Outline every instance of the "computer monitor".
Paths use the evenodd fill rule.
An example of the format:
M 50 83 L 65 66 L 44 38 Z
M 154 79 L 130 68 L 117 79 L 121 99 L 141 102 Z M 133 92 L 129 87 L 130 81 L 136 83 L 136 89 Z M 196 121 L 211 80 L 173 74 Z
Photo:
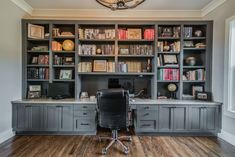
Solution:
M 58 99 L 71 98 L 72 96 L 70 88 L 70 85 L 67 83 L 49 83 L 48 91 L 47 96 L 48 97 L 52 98 L 53 99 Z

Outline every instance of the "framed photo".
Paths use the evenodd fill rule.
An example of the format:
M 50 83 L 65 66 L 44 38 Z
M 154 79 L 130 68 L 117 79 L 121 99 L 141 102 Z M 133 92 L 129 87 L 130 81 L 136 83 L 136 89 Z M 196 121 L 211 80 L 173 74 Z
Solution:
M 194 98 L 196 93 L 197 92 L 203 92 L 203 88 L 204 90 L 203 86 L 192 86 L 192 94 Z
M 40 91 L 41 91 L 41 85 L 29 85 L 29 91 L 33 92 Z
M 127 35 L 128 39 L 142 39 L 142 34 L 141 29 L 127 29 Z
M 105 60 L 94 60 L 93 63 L 93 71 L 96 72 L 105 72 L 107 71 L 106 67 L 107 68 L 106 64 L 107 66 L 107 61 Z
M 129 55 L 129 49 L 125 48 L 121 48 L 119 52 L 121 56 L 122 55 Z
M 59 79 L 72 79 L 72 70 L 60 70 L 60 74 Z
M 211 99 L 211 93 L 209 92 L 200 92 L 196 91 L 196 95 L 195 93 L 196 97 L 197 100 L 201 100 L 210 101 Z
M 39 39 L 44 39 L 45 29 L 43 26 L 36 25 L 30 24 L 28 24 L 28 38 Z
M 166 65 L 170 65 L 168 64 L 173 65 L 178 65 L 178 62 L 177 55 L 163 55 L 163 64 Z
M 28 99 L 36 99 L 41 98 L 41 91 L 28 91 Z

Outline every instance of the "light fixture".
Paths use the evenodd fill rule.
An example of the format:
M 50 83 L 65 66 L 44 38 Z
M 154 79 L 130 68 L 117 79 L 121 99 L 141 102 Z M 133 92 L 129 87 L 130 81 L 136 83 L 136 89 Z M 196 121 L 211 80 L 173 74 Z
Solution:
M 137 7 L 137 6 L 145 1 L 146 0 L 96 0 L 97 2 L 106 7 L 111 9 L 112 10 L 120 10 L 129 9 Z

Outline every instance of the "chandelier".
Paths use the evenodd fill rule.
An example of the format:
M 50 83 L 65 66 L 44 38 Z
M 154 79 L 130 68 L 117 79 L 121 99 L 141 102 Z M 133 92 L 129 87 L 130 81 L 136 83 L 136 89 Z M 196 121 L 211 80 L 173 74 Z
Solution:
M 111 9 L 112 10 L 120 10 L 129 9 L 137 7 L 137 6 L 145 1 L 146 0 L 96 0 L 97 2 L 106 7 Z

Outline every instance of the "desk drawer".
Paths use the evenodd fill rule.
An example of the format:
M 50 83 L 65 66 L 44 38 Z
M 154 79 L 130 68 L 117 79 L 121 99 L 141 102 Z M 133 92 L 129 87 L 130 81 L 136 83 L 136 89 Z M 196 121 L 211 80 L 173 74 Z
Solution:
M 96 123 L 94 119 L 75 119 L 74 122 L 75 131 L 91 131 L 95 130 L 96 126 Z
M 140 109 L 141 111 L 144 110 L 157 110 L 158 108 L 158 106 L 154 105 L 138 105 L 137 108 L 138 112 Z
M 80 111 L 87 110 L 95 110 L 96 108 L 96 106 L 94 105 L 89 105 L 83 104 L 85 105 L 74 105 L 74 109 L 76 112 L 76 110 Z
M 155 110 L 153 111 L 138 111 L 137 114 L 137 119 L 140 120 L 155 120 L 157 116 L 157 111 Z
M 152 131 L 156 129 L 156 120 L 140 120 L 136 123 L 138 123 L 137 128 L 138 126 L 138 130 L 148 131 Z
M 80 110 L 82 111 L 75 110 L 74 113 L 74 117 L 78 117 L 91 118 L 95 117 L 95 111 L 93 110 L 82 110 L 84 111 Z

